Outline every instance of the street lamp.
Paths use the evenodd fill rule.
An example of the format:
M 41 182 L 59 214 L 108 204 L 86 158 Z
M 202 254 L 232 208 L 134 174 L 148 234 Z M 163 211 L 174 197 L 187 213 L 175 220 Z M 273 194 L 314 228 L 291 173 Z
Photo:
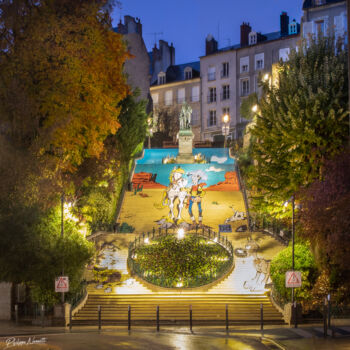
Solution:
M 291 201 L 292 207 L 292 271 L 294 271 L 295 265 L 295 256 L 294 252 L 295 238 L 295 199 L 293 194 L 290 199 L 284 203 L 284 205 L 286 208 Z M 294 287 L 292 287 L 292 305 L 294 302 Z
M 153 131 L 151 126 L 152 124 L 152 118 L 148 118 L 147 122 L 148 124 L 148 149 L 152 148 L 151 147 L 151 138 Z
M 223 128 L 222 132 L 223 130 L 224 138 L 224 148 L 226 148 L 227 140 L 227 136 L 229 132 L 229 128 L 228 124 L 230 119 L 229 115 L 226 113 L 223 117 L 222 119 L 224 124 Z

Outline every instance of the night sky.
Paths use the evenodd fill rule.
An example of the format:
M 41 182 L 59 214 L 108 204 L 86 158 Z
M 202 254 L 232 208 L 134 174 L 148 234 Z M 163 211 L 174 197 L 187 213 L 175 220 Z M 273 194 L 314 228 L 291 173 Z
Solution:
M 302 13 L 302 0 L 179 0 L 122 0 L 122 10 L 116 7 L 113 12 L 114 26 L 118 23 L 121 16 L 128 15 L 140 18 L 143 25 L 143 35 L 148 51 L 154 46 L 155 41 L 153 33 L 163 32 L 163 35 L 158 35 L 156 40 L 162 39 L 169 42 L 173 42 L 176 51 L 176 64 L 194 61 L 205 53 L 205 39 L 208 34 L 212 34 L 219 42 L 219 48 L 239 43 L 240 37 L 240 26 L 243 21 L 249 22 L 253 29 L 259 32 L 267 33 L 279 30 L 279 17 L 282 11 L 286 11 L 290 17 L 290 21 L 295 18 L 299 24 Z

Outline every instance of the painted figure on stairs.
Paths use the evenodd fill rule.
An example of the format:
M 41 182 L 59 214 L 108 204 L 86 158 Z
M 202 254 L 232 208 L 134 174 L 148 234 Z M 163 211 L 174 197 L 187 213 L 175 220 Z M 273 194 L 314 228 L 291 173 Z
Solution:
M 193 213 L 193 204 L 197 202 L 198 212 L 198 221 L 199 225 L 202 225 L 203 218 L 202 205 L 201 206 L 202 199 L 205 194 L 204 188 L 207 183 L 199 181 L 207 181 L 207 175 L 203 171 L 199 170 L 194 172 L 189 173 L 188 176 L 191 176 L 192 184 L 190 189 L 189 198 L 187 206 L 189 214 L 191 218 L 193 224 L 196 225 L 196 221 L 195 217 Z

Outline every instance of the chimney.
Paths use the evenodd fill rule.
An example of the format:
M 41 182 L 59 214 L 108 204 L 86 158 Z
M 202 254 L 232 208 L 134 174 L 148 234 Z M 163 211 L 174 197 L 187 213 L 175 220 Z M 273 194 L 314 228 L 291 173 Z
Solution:
M 171 43 L 171 45 L 169 49 L 170 51 L 170 65 L 175 65 L 175 46 L 174 48 L 173 43 Z
M 287 12 L 282 12 L 282 14 L 280 16 L 280 32 L 281 36 L 285 36 L 288 35 L 289 27 L 289 15 L 288 17 Z
M 209 55 L 217 51 L 218 49 L 218 43 L 211 34 L 209 34 L 206 39 L 206 55 Z
M 250 33 L 252 29 L 248 22 L 247 23 L 243 22 L 243 23 L 240 27 L 240 45 L 243 46 L 247 46 L 249 43 L 249 33 Z

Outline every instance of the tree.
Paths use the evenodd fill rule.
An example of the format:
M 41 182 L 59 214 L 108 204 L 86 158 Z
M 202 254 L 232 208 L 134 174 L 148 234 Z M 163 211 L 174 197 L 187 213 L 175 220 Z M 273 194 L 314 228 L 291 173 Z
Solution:
M 93 1 L 83 0 L 75 2 L 64 0 L 26 1 L 22 0 L 5 1 L 0 2 L 0 19 L 2 26 L 0 41 L 0 120 L 3 142 L 9 144 L 9 149 L 13 149 L 17 157 L 29 159 L 39 170 L 26 177 L 26 189 L 33 195 L 38 192 L 37 199 L 44 200 L 43 189 L 48 187 L 52 190 L 46 194 L 67 187 L 78 166 L 87 158 L 100 156 L 104 148 L 104 140 L 111 134 L 115 134 L 120 126 L 118 119 L 120 109 L 117 104 L 127 96 L 128 88 L 122 70 L 127 55 L 125 46 L 120 36 L 112 31 L 109 14 L 105 7 L 108 2 L 101 0 Z M 17 187 L 18 181 L 13 186 L 12 190 Z
M 313 255 L 312 255 L 308 246 L 300 243 L 295 245 L 295 270 L 302 272 L 302 287 L 295 290 L 297 301 L 306 301 L 311 298 L 311 291 L 314 283 L 318 275 L 317 267 Z M 292 259 L 292 247 L 290 245 L 273 258 L 270 269 L 271 278 L 282 302 L 285 303 L 291 301 L 291 288 L 285 288 L 285 273 L 291 269 Z
M 1 217 L 0 224 L 0 280 L 5 281 L 19 283 L 23 282 L 32 287 L 35 297 L 35 301 L 52 305 L 59 300 L 59 295 L 54 292 L 54 279 L 62 274 L 62 268 L 70 280 L 70 292 L 74 295 L 80 284 L 84 268 L 93 255 L 94 251 L 93 244 L 84 239 L 79 230 L 79 225 L 66 218 L 64 225 L 64 239 L 61 238 L 61 231 L 60 212 L 54 209 L 44 212 L 38 207 L 25 207 L 21 205 L 9 208 L 1 203 L 0 213 Z
M 257 117 L 256 124 L 250 129 L 255 141 L 252 147 L 252 156 L 255 161 L 248 174 L 248 183 L 254 194 L 253 203 L 258 210 L 273 213 L 281 212 L 283 202 L 298 191 L 301 186 L 307 186 L 316 179 L 320 177 L 325 159 L 332 157 L 340 151 L 347 138 L 348 125 L 347 120 L 347 77 L 346 52 L 336 50 L 333 38 L 320 38 L 317 42 L 310 39 L 309 46 L 305 42 L 298 50 L 291 53 L 288 62 L 279 64 L 278 81 L 278 86 L 270 86 L 268 82 L 263 83 L 264 94 L 260 101 L 259 106 L 260 111 Z
M 317 180 L 300 194 L 302 201 L 301 221 L 303 225 L 303 236 L 311 242 L 314 253 L 318 263 L 328 274 L 330 283 L 330 287 L 333 291 L 337 289 L 342 289 L 342 298 L 349 296 L 350 286 L 350 272 L 349 268 L 350 262 L 350 180 L 349 176 L 350 172 L 350 152 L 347 150 L 332 160 L 326 161 L 322 174 L 322 179 Z

